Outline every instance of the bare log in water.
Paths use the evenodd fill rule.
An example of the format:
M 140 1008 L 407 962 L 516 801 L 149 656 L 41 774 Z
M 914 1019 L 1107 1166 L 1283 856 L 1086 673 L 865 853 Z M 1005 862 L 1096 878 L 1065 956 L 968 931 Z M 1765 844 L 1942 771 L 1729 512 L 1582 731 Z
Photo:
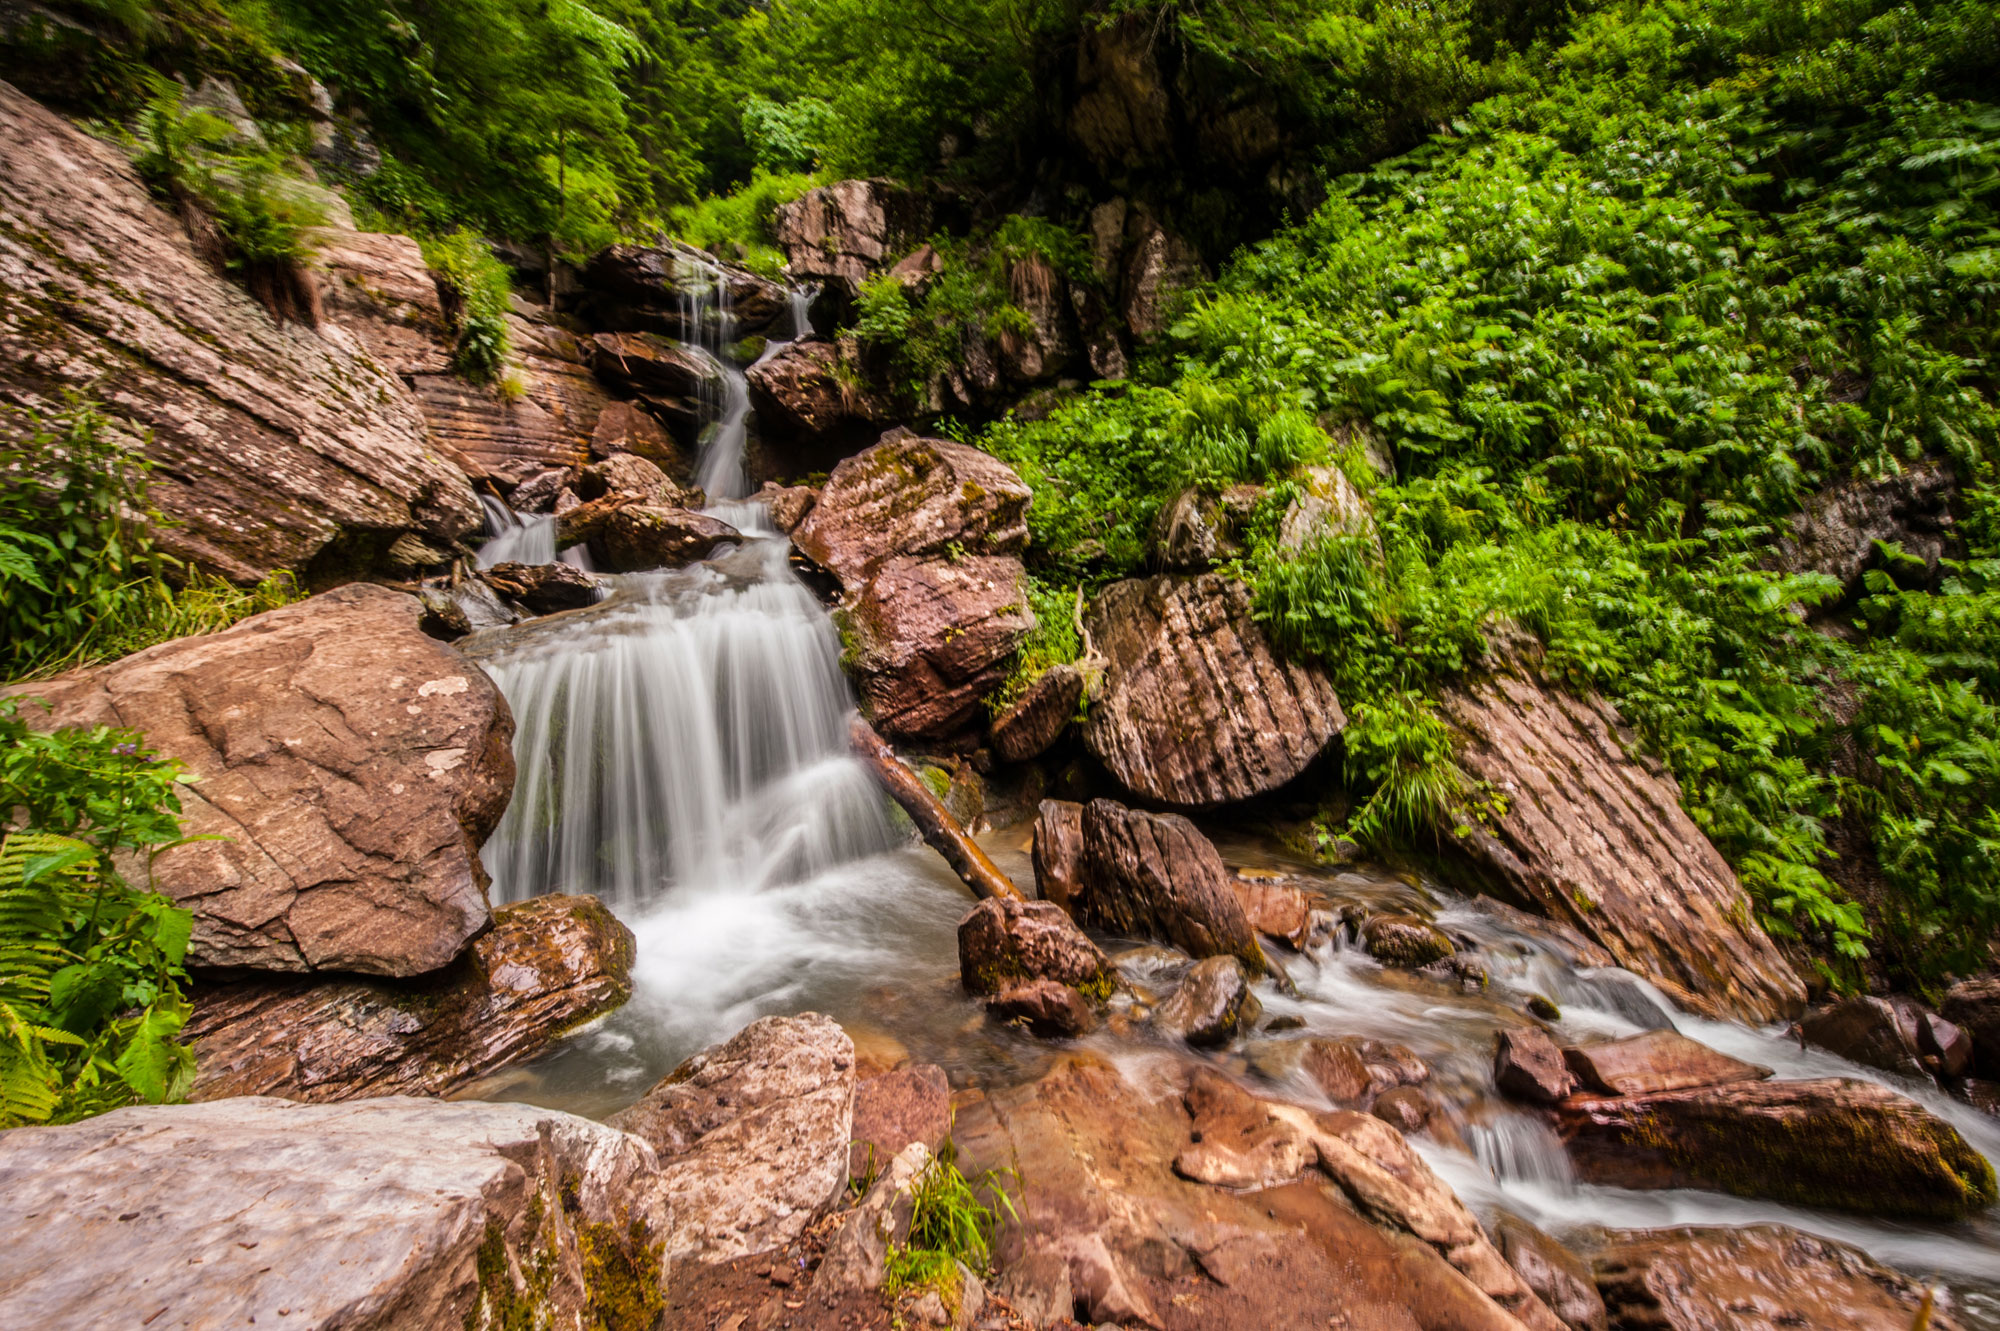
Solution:
M 964 830 L 917 773 L 905 766 L 865 719 L 856 714 L 850 722 L 850 746 L 913 821 L 926 842 L 940 854 L 977 897 L 1023 899 L 1021 893 Z

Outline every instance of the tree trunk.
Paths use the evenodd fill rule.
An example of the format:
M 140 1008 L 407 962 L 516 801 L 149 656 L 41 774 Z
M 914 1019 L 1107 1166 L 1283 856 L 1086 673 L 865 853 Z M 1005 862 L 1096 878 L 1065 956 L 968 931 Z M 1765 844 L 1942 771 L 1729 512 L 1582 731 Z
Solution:
M 908 814 L 927 843 L 940 854 L 977 897 L 1023 899 L 1021 893 L 962 828 L 916 772 L 904 765 L 864 718 L 857 715 L 850 722 L 850 742 L 853 752 L 868 765 L 888 792 Z

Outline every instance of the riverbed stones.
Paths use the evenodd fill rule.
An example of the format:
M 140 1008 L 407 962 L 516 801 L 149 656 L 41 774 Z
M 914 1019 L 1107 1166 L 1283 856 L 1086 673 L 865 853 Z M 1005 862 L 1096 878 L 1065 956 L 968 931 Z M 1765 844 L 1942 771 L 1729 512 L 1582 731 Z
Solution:
M 1075 1039 L 1096 1030 L 1098 1021 L 1090 1000 L 1072 986 L 1046 979 L 1030 979 L 1007 984 L 987 1001 L 987 1011 L 995 1020 L 1020 1027 L 1042 1039 Z
M 181 788 L 186 834 L 222 838 L 167 849 L 152 861 L 153 883 L 195 914 L 189 961 L 198 966 L 411 976 L 449 963 L 491 920 L 478 853 L 506 807 L 514 781 L 511 713 L 491 679 L 456 651 L 422 632 L 423 607 L 413 596 L 360 583 L 250 618 L 222 633 L 168 642 L 117 662 L 41 682 L 24 691 L 48 700 L 54 711 L 26 710 L 33 724 L 136 727 L 161 755 L 180 760 L 198 780 Z
M 1214 1047 L 1226 1044 L 1240 1032 L 1253 1026 L 1263 1010 L 1250 986 L 1249 977 L 1241 961 L 1233 956 L 1212 956 L 1196 963 L 1181 979 L 1173 993 L 1152 1013 L 1153 1029 L 1170 1038 L 1179 1039 L 1198 1047 Z
M 1052 746 L 1075 717 L 1083 698 L 1085 682 L 1082 672 L 1074 665 L 1058 664 L 1041 673 L 1021 696 L 995 716 L 989 729 L 997 756 L 1008 762 L 1027 762 L 1039 757 Z
M 1662 1030 L 1616 1040 L 1565 1049 L 1562 1058 L 1583 1088 L 1594 1094 L 1636 1096 L 1771 1078 L 1773 1070 L 1725 1055 L 1673 1031 Z
M 0 1135 L 0 1251 L 0 1323 L 10 1327 L 279 1327 L 350 1331 L 486 1325 L 510 1304 L 538 1297 L 549 1327 L 578 1331 L 597 1324 L 588 1304 L 621 1292 L 640 1308 L 661 1306 L 664 1274 L 657 1245 L 669 1210 L 653 1153 L 643 1142 L 599 1123 L 527 1106 L 461 1103 L 394 1097 L 337 1105 L 306 1105 L 268 1098 L 240 1098 L 199 1105 L 124 1108 L 69 1127 L 23 1127 Z
M 950 1086 L 943 1069 L 934 1064 L 914 1064 L 859 1080 L 856 1090 L 849 1172 L 856 1179 L 881 1170 L 908 1146 L 918 1142 L 934 1152 L 949 1135 L 951 1121 Z
M 114 434 L 152 460 L 147 502 L 167 519 L 152 531 L 163 551 L 207 571 L 250 583 L 284 568 L 366 566 L 407 533 L 443 550 L 479 530 L 479 506 L 466 476 L 433 446 L 418 404 L 402 381 L 339 331 L 274 320 L 254 299 L 198 259 L 181 223 L 155 204 L 122 149 L 88 135 L 13 89 L 0 84 L 0 287 L 9 297 L 0 314 L 0 400 L 42 410 L 57 409 L 70 388 L 102 401 Z
M 1793 1016 L 1804 1006 L 1804 986 L 1756 922 L 1754 910 L 1731 869 L 1679 805 L 1679 790 L 1662 768 L 1639 759 L 1609 704 L 1547 687 L 1527 664 L 1503 662 L 1492 674 L 1446 691 L 1441 708 L 1459 731 L 1458 760 L 1467 773 L 1504 797 L 1504 811 L 1485 823 L 1474 819 L 1462 844 L 1500 886 L 1539 912 L 1573 927 L 1691 1011 L 1761 1023 Z
M 527 564 L 509 561 L 480 571 L 479 578 L 497 593 L 515 602 L 533 615 L 545 615 L 592 605 L 598 600 L 598 583 L 591 575 L 569 564 Z
M 1076 989 L 1093 999 L 1107 997 L 1116 979 L 1109 959 L 1059 907 L 1049 902 L 995 898 L 981 901 L 959 924 L 958 937 L 961 979 L 966 992 L 977 996 L 997 995 L 1014 984 L 1047 979 Z
M 1817 1207 L 1940 1220 L 1956 1220 L 1994 1203 L 1995 1183 L 1992 1167 L 1950 1125 L 1916 1103 L 1877 1084 L 1843 1079 L 1751 1081 L 1623 1098 L 1572 1097 L 1555 1108 L 1555 1125 L 1581 1178 L 1610 1186 L 1637 1188 L 1702 1188 Z
M 1083 735 L 1090 750 L 1126 788 L 1147 798 L 1184 806 L 1212 806 L 1275 790 L 1300 774 L 1346 724 L 1328 677 L 1315 666 L 1280 660 L 1252 617 L 1248 587 L 1215 573 L 1192 577 L 1167 576 L 1114 583 L 1093 602 L 1087 622 L 1093 643 L 1107 660 L 1103 688 L 1093 702 Z
M 1173 944 L 1197 959 L 1219 956 L 1236 956 L 1254 977 L 1267 973 L 1268 963 L 1231 885 L 1231 878 L 1214 847 L 1185 817 L 1136 811 L 1109 800 L 1094 800 L 1082 812 L 1083 890 L 1071 898 L 1072 913 L 1085 925 L 1129 937 L 1153 938 Z
M 1733 1228 L 1686 1228 L 1618 1233 L 1594 1259 L 1595 1278 L 1615 1326 L 1680 1331 L 1786 1331 L 1807 1326 L 1817 1331 L 1907 1331 L 1916 1324 L 1924 1293 L 1919 1283 L 1881 1266 L 1852 1246 L 1774 1224 Z M 1929 1324 L 1933 1331 L 1954 1331 L 1958 1323 L 1944 1310 L 1935 1310 Z
M 194 1048 L 197 1072 L 191 1098 L 198 1101 L 262 1094 L 321 1104 L 391 1094 L 448 1096 L 490 1072 L 532 1056 L 564 1032 L 621 1005 L 630 996 L 633 935 L 596 898 L 549 895 L 494 911 L 494 926 L 449 967 L 409 982 L 354 978 L 270 977 L 197 984 L 185 1037 Z
M 1496 1037 L 1494 1069 L 1495 1083 L 1502 1093 L 1512 1098 L 1535 1104 L 1554 1104 L 1575 1091 L 1579 1083 L 1555 1042 L 1539 1028 L 1500 1031 Z
M 856 1088 L 853 1042 L 835 1021 L 818 1013 L 792 1017 L 766 1017 L 684 1063 L 632 1107 L 611 1117 L 610 1125 L 641 1137 L 659 1154 L 663 1185 L 675 1209 L 663 1239 L 667 1261 L 721 1262 L 786 1245 L 833 1201 L 847 1180 Z
M 1433 925 L 1413 916 L 1398 914 L 1371 915 L 1361 928 L 1361 937 L 1366 951 L 1385 966 L 1407 970 L 1418 970 L 1453 956 L 1457 950 L 1449 938 Z

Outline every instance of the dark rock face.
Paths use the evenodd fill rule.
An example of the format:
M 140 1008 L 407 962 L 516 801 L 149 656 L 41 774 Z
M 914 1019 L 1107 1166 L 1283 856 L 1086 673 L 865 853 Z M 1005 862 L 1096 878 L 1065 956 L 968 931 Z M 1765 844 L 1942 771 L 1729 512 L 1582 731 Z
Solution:
M 1596 1287 L 1591 1266 L 1552 1237 L 1524 1221 L 1503 1213 L 1493 1227 L 1492 1238 L 1503 1256 L 1533 1292 L 1572 1331 L 1607 1331 L 1608 1319 L 1605 1304 Z
M 309 1105 L 267 1098 L 239 1098 L 197 1105 L 131 1107 L 68 1126 L 20 1128 L 0 1135 L 0 1244 L 8 1256 L 0 1290 L 0 1323 L 10 1327 L 248 1326 L 358 1331 L 484 1325 L 499 1304 L 534 1301 L 553 1327 L 593 1325 L 597 1297 L 663 1302 L 666 1275 L 658 1260 L 623 1244 L 656 1242 L 667 1230 L 669 1204 L 652 1150 L 636 1139 L 590 1120 L 520 1105 L 457 1103 L 394 1097 L 349 1104 Z M 631 1283 L 607 1285 L 604 1270 L 585 1260 L 585 1234 L 631 1258 Z M 524 1276 L 540 1267 L 548 1272 L 542 1295 L 531 1294 Z
M 198 1101 L 259 1094 L 311 1102 L 345 1101 L 380 1095 L 447 1096 L 487 1073 L 533 1055 L 564 1032 L 626 1002 L 635 947 L 631 933 L 594 897 L 545 896 L 494 912 L 494 925 L 452 966 L 410 983 L 353 979 L 268 978 L 197 986 L 186 1038 L 194 1045 L 198 1072 L 191 1098 Z
M 673 474 L 685 474 L 687 461 L 674 438 L 651 412 L 635 403 L 612 402 L 605 405 L 599 414 L 590 441 L 589 452 L 593 459 L 604 460 L 627 454 L 642 458 Z
M 636 504 L 617 506 L 605 514 L 587 540 L 594 561 L 611 572 L 639 572 L 678 567 L 707 558 L 721 545 L 742 540 L 740 532 L 725 522 L 685 509 Z
M 1554 1104 L 1575 1091 L 1578 1085 L 1577 1078 L 1565 1062 L 1562 1052 L 1548 1036 L 1537 1028 L 1500 1032 L 1496 1038 L 1495 1082 L 1502 1093 L 1516 1099 L 1538 1104 Z
M 1137 812 L 1109 800 L 1096 800 L 1085 806 L 1081 821 L 1084 890 L 1071 900 L 1071 909 L 1081 923 L 1121 935 L 1156 938 L 1174 945 L 1196 958 L 1233 955 L 1255 975 L 1263 975 L 1269 967 L 1215 848 L 1185 817 Z
M 1808 1013 L 1799 1024 L 1807 1040 L 1853 1062 L 1908 1076 L 1924 1076 L 1918 1044 L 1918 1012 L 1878 998 L 1856 995 Z
M 2000 1079 L 2000 976 L 1984 976 L 1958 983 L 1948 992 L 1940 1010 L 1941 1015 L 1961 1029 L 1971 1040 L 1971 1065 L 1982 1077 Z
M 274 320 L 242 290 L 216 276 L 196 255 L 180 224 L 153 204 L 125 157 L 7 87 L 0 87 L 0 362 L 0 401 L 47 409 L 70 387 L 101 399 L 128 439 L 150 430 L 151 503 L 171 520 L 154 534 L 167 553 L 233 579 L 254 580 L 280 569 L 301 569 L 324 552 L 364 565 L 407 533 L 443 549 L 479 528 L 479 507 L 465 475 L 431 447 L 424 420 L 404 384 L 362 351 L 357 341 Z
M 651 1090 L 638 1104 L 612 1117 L 609 1124 L 646 1140 L 660 1156 L 663 1184 L 675 1207 L 671 1224 L 664 1237 L 666 1258 L 713 1264 L 790 1243 L 831 1202 L 847 1180 L 856 1093 L 855 1055 L 851 1039 L 828 1016 L 807 1014 L 759 1019 L 728 1041 L 697 1054 Z
M 514 784 L 511 713 L 489 677 L 454 650 L 424 634 L 422 606 L 413 596 L 358 583 L 251 619 L 221 633 L 169 642 L 115 663 L 37 684 L 29 690 L 54 706 L 46 725 L 131 725 L 201 780 L 182 789 L 185 832 L 228 838 L 167 849 L 154 861 L 155 884 L 195 914 L 192 964 L 283 971 L 334 970 L 407 977 L 444 966 L 491 920 L 478 851 L 506 808 Z
M 517 563 L 503 563 L 480 572 L 479 577 L 497 593 L 517 602 L 534 615 L 545 615 L 595 604 L 599 585 L 590 575 L 569 564 L 532 565 Z
M 988 1002 L 987 1010 L 996 1020 L 1021 1026 L 1043 1038 L 1076 1038 L 1090 1033 L 1098 1025 L 1096 1015 L 1089 1001 L 1076 989 L 1053 980 L 1037 979 L 1009 984 Z
M 892 405 L 865 387 L 856 387 L 860 373 L 854 362 L 859 351 L 845 338 L 840 344 L 804 339 L 752 367 L 746 374 L 751 400 L 761 431 L 783 437 L 806 439 L 843 435 L 873 425 L 877 430 L 897 417 Z
M 866 715 L 884 735 L 907 740 L 944 739 L 976 725 L 984 697 L 1004 680 L 1008 661 L 1036 621 L 1027 605 L 1025 575 L 1021 561 L 1011 556 L 970 556 L 957 560 L 896 557 L 882 563 L 841 611 L 850 646 L 848 664 L 857 678 Z
M 520 513 L 545 514 L 551 513 L 559 497 L 571 480 L 571 473 L 563 469 L 550 469 L 536 473 L 519 484 L 508 496 L 508 505 Z
M 951 1125 L 950 1087 L 944 1071 L 934 1064 L 917 1064 L 858 1081 L 856 1089 L 849 1176 L 864 1177 L 871 1169 L 878 1174 L 911 1143 L 920 1143 L 934 1152 L 949 1134 Z
M 1109 660 L 1102 694 L 1094 700 L 1084 734 L 1090 749 L 1129 790 L 1179 805 L 1200 806 L 1230 802 L 1276 789 L 1297 776 L 1346 724 L 1329 680 L 1315 668 L 1279 661 L 1250 615 L 1249 589 L 1215 574 L 1190 578 L 1165 577 L 1113 584 L 1093 604 L 1088 620 L 1094 643 Z
M 1803 1006 L 1804 986 L 1755 922 L 1751 904 L 1725 861 L 1681 808 L 1678 789 L 1665 773 L 1629 757 L 1615 712 L 1601 700 L 1583 700 L 1542 686 L 1525 669 L 1493 676 L 1444 694 L 1443 709 L 1460 730 L 1459 760 L 1468 774 L 1504 794 L 1508 808 L 1491 827 L 1479 826 L 1463 841 L 1475 860 L 1524 903 L 1574 928 L 1694 1012 L 1760 1022 L 1791 1016 Z
M 1021 697 L 994 718 L 990 728 L 994 749 L 1004 761 L 1029 762 L 1049 749 L 1072 720 L 1082 701 L 1085 683 L 1082 672 L 1072 665 L 1057 665 L 1044 672 Z
M 1872 1083 L 1831 1079 L 1807 1081 L 1750 1081 L 1619 1099 L 1570 1099 L 1556 1108 L 1556 1124 L 1581 1177 L 1592 1182 L 1635 1188 L 1697 1187 L 1821 1207 L 1922 1218 L 1957 1219 L 1994 1202 L 1993 1169 L 1951 1127 L 1915 1102 Z
M 1025 515 L 1032 493 L 1011 469 L 997 459 L 965 444 L 922 438 L 902 430 L 887 433 L 878 444 L 842 462 L 832 474 L 810 516 L 794 534 L 797 546 L 854 592 L 893 557 L 945 556 L 954 547 L 970 556 L 1018 554 L 1027 544 Z
M 1031 855 L 1038 895 L 1044 900 L 1053 902 L 1067 912 L 1081 889 L 1083 872 L 1082 805 L 1058 800 L 1044 800 L 1040 804 L 1032 835 Z
M 1262 1006 L 1250 988 L 1248 975 L 1242 963 L 1233 956 L 1214 956 L 1196 963 L 1183 978 L 1173 994 L 1154 1011 L 1153 1028 L 1168 1037 L 1181 1039 L 1200 1048 L 1226 1045 L 1239 1031 L 1254 1025 Z
M 1595 1277 L 1615 1326 L 1700 1331 L 1726 1327 L 1734 1331 L 1782 1331 L 1809 1326 L 1817 1331 L 1910 1331 L 1924 1298 L 1920 1284 L 1876 1264 L 1854 1247 L 1780 1226 L 1762 1225 L 1723 1229 L 1689 1228 L 1622 1233 L 1595 1258 Z M 1930 1325 L 1938 1331 L 1953 1331 L 1957 1324 L 1946 1314 L 1934 1311 Z
M 721 369 L 706 355 L 651 334 L 597 333 L 593 338 L 592 367 L 601 381 L 614 388 L 638 396 L 676 402 L 700 401 L 704 393 L 718 391 Z
M 596 254 L 580 274 L 585 291 L 579 305 L 598 327 L 644 328 L 696 343 L 701 330 L 687 326 L 682 287 L 690 280 L 706 286 L 718 281 L 726 290 L 731 320 L 740 336 L 768 333 L 789 311 L 789 297 L 782 286 L 739 268 L 723 266 L 718 277 L 705 272 L 690 278 L 683 253 L 671 248 L 616 244 Z
M 1950 509 L 1957 494 L 1957 479 L 1948 467 L 1938 463 L 1925 463 L 1884 481 L 1851 480 L 1825 488 L 1791 519 L 1791 531 L 1777 542 L 1770 559 L 1771 566 L 1785 572 L 1820 572 L 1839 580 L 1849 598 L 1859 591 L 1863 573 L 1878 562 L 1877 542 L 1898 544 L 1935 574 L 1939 559 L 1956 554 L 1962 548 Z
M 1454 955 L 1457 950 L 1448 937 L 1435 927 L 1412 916 L 1392 914 L 1371 916 L 1362 927 L 1362 939 L 1369 954 L 1384 965 L 1406 970 L 1417 970 Z
M 1564 1060 L 1583 1087 L 1594 1093 L 1621 1096 L 1636 1096 L 1771 1078 L 1773 1070 L 1729 1057 L 1672 1031 L 1655 1031 L 1618 1040 L 1564 1050 Z
M 1031 980 L 1052 980 L 1096 996 L 1107 995 L 1114 980 L 1109 958 L 1057 906 L 1047 902 L 1025 902 L 1002 898 L 982 901 L 960 923 L 958 934 L 962 983 L 969 994 L 995 996 L 1010 986 Z

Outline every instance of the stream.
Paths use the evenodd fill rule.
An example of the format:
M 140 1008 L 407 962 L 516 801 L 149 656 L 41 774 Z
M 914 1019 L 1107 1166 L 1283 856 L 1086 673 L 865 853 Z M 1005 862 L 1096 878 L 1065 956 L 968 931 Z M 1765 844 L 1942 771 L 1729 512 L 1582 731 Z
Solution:
M 845 721 L 854 704 L 830 616 L 787 566 L 788 543 L 748 495 L 744 453 L 749 405 L 743 375 L 725 353 L 733 332 L 726 301 L 694 291 L 687 313 L 723 372 L 697 474 L 715 516 L 738 527 L 746 541 L 686 570 L 612 577 L 598 606 L 469 637 L 461 645 L 498 680 L 518 719 L 516 797 L 484 853 L 496 903 L 553 891 L 597 893 L 638 937 L 633 1000 L 534 1061 L 490 1077 L 471 1093 L 602 1117 L 629 1105 L 685 1058 L 762 1015 L 818 1010 L 843 1022 L 864 1058 L 907 1056 L 943 1065 L 955 1087 L 1008 1084 L 1038 1075 L 1058 1051 L 988 1020 L 959 987 L 955 929 L 971 900 L 941 859 L 913 839 L 846 746 Z M 1594 1229 L 1780 1223 L 1854 1244 L 1888 1265 L 1946 1284 L 1964 1326 L 2000 1331 L 2000 1222 L 1991 1212 L 1959 1225 L 1906 1224 L 1692 1191 L 1642 1192 L 1577 1184 L 1551 1131 L 1493 1091 L 1492 1038 L 1537 993 L 1562 1006 L 1557 1038 L 1571 1043 L 1666 1027 L 1788 1077 L 1845 1076 L 1888 1084 L 1950 1121 L 1988 1159 L 2000 1158 L 2000 1123 L 1923 1085 L 1857 1066 L 1776 1033 L 1688 1016 L 1627 971 L 1577 969 L 1554 940 L 1432 883 L 1366 867 L 1330 872 L 1237 828 L 1204 825 L 1231 868 L 1283 874 L 1331 900 L 1421 913 L 1472 947 L 1491 984 L 1478 994 L 1391 969 L 1338 940 L 1284 959 L 1298 996 L 1258 986 L 1267 1016 L 1297 1016 L 1305 1025 L 1203 1056 L 1119 1037 L 1116 1019 L 1084 1041 L 1143 1087 L 1191 1057 L 1207 1057 L 1305 1104 L 1326 1103 L 1313 1084 L 1283 1078 L 1280 1044 L 1313 1036 L 1366 1035 L 1405 1044 L 1426 1061 L 1458 1142 L 1417 1141 L 1426 1159 L 1476 1212 L 1510 1211 L 1587 1248 Z M 489 513 L 489 558 L 555 558 L 553 521 Z M 1136 989 L 1166 993 L 1186 961 L 1135 940 L 1101 939 Z M 1034 882 L 1025 822 L 980 838 L 999 866 L 1024 888 Z M 809 294 L 796 294 L 792 319 L 800 331 Z

